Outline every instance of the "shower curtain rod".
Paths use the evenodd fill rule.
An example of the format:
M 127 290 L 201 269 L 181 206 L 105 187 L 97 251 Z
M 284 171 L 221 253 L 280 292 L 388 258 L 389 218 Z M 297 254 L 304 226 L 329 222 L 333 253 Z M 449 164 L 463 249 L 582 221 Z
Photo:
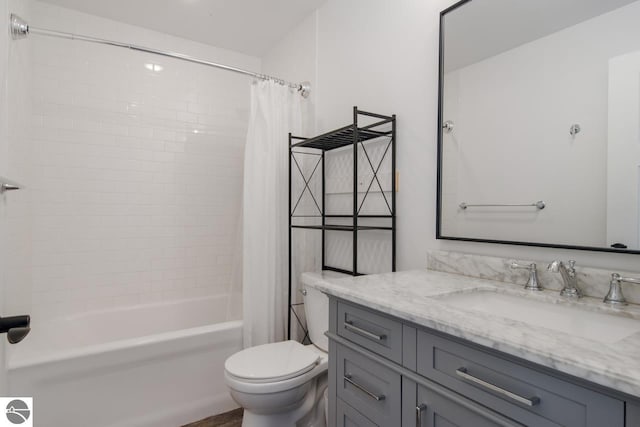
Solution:
M 304 98 L 307 98 L 310 92 L 310 82 L 293 83 L 271 76 L 250 71 L 235 67 L 204 60 L 183 54 L 115 41 L 70 33 L 32 27 L 24 20 L 17 15 L 11 13 L 10 20 L 10 24 L 12 39 L 16 40 L 25 38 L 30 34 L 34 34 L 72 40 L 78 40 L 93 43 L 125 48 L 136 51 L 154 54 L 221 69 L 250 76 L 262 80 L 270 80 L 290 87 L 299 91 Z

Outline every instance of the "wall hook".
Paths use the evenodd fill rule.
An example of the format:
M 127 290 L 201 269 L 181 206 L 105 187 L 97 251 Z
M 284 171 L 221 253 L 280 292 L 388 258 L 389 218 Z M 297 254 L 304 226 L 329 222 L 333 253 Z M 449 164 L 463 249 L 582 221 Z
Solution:
M 445 132 L 446 133 L 450 133 L 453 131 L 454 127 L 454 122 L 450 120 L 448 120 L 443 123 L 442 128 Z
M 3 192 L 19 190 L 23 187 L 21 185 L 11 180 L 1 177 L 0 178 L 0 194 L 5 193 Z
M 573 124 L 570 128 L 570 134 L 571 136 L 575 136 L 577 134 L 581 131 L 581 128 L 579 124 Z

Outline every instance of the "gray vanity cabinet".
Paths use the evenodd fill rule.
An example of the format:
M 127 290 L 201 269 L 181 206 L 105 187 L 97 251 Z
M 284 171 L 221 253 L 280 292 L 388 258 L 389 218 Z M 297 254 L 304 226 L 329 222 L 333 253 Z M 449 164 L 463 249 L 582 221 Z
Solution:
M 461 340 L 346 301 L 330 297 L 330 328 L 327 334 L 330 339 L 329 394 L 329 426 L 346 427 L 453 427 L 514 427 L 518 426 L 547 427 L 639 427 L 640 406 L 634 398 L 627 401 L 618 395 L 542 367 L 515 359 L 502 353 Z

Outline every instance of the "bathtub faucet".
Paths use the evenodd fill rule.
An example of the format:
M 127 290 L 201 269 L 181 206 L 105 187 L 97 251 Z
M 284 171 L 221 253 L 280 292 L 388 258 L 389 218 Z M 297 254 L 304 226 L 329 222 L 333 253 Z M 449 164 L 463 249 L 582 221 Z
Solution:
M 10 344 L 14 344 L 18 343 L 24 339 L 30 331 L 30 315 L 20 315 L 22 316 L 0 317 L 0 333 L 7 333 L 7 339 Z

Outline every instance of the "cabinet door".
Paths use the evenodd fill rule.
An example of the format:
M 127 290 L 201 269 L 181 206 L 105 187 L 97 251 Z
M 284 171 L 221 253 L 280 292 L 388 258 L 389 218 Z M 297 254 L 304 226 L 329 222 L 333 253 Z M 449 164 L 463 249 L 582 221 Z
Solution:
M 379 427 L 359 412 L 350 406 L 340 399 L 337 399 L 337 427 Z
M 522 425 L 490 410 L 455 393 L 437 386 L 429 387 L 422 385 L 417 385 L 416 391 L 415 408 L 406 408 L 415 412 L 411 414 L 408 409 L 403 418 L 410 420 L 415 420 L 416 427 L 522 427 Z M 402 425 L 412 425 L 407 422 Z

